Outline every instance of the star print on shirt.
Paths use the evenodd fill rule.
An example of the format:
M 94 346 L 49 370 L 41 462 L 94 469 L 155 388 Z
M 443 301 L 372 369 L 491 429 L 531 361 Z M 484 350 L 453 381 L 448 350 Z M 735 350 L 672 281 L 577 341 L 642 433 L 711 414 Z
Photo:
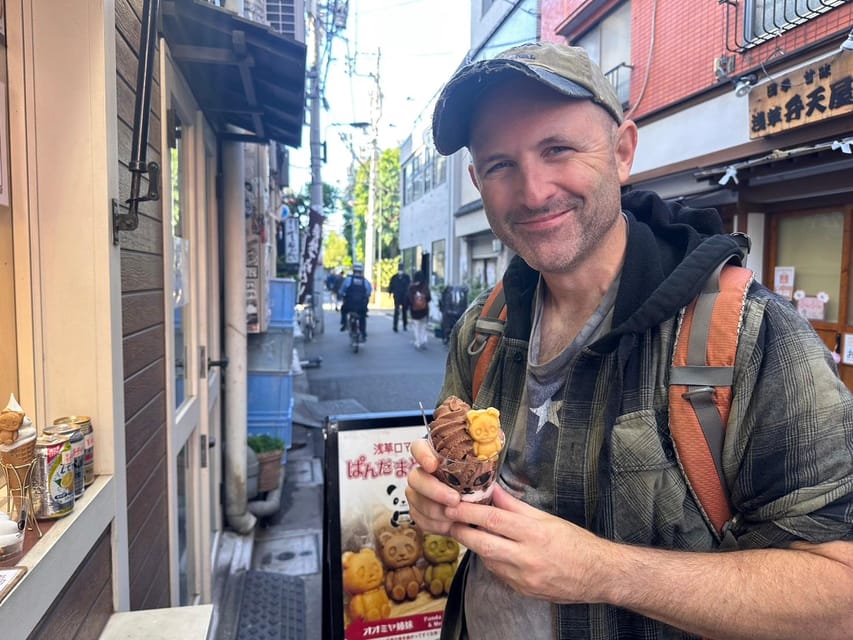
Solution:
M 563 403 L 562 400 L 555 401 L 550 398 L 538 407 L 529 409 L 538 417 L 538 422 L 536 430 L 537 435 L 545 425 L 549 423 L 555 426 L 558 424 L 558 413 Z

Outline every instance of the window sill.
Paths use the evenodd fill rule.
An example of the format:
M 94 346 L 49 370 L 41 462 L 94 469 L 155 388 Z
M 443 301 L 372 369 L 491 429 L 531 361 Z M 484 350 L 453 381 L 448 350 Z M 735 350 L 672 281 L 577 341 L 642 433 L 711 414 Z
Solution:
M 112 476 L 98 476 L 87 489 L 70 514 L 53 522 L 41 538 L 37 540 L 30 550 L 15 561 L 13 565 L 27 567 L 27 571 L 15 587 L 0 604 L 0 619 L 4 637 L 24 638 L 29 636 L 47 612 L 104 531 L 114 519 L 115 509 L 114 480 Z M 26 536 L 37 536 L 36 531 L 28 532 Z

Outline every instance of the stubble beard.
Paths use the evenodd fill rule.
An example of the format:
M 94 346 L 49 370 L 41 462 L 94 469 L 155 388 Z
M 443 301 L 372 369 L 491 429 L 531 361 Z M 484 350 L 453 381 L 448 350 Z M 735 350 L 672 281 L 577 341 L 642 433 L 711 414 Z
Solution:
M 511 222 L 501 226 L 491 225 L 499 239 L 522 258 L 527 264 L 539 272 L 560 274 L 570 272 L 586 261 L 599 247 L 603 240 L 612 229 L 621 213 L 621 204 L 618 200 L 611 202 L 612 198 L 599 198 L 601 206 L 590 209 L 586 200 L 576 197 L 562 197 L 551 202 L 548 206 L 537 210 L 523 209 L 514 210 L 508 217 Z M 559 211 L 570 211 L 567 215 L 573 218 L 561 227 L 558 238 L 554 232 L 523 233 L 513 234 L 512 229 L 514 223 L 527 221 Z

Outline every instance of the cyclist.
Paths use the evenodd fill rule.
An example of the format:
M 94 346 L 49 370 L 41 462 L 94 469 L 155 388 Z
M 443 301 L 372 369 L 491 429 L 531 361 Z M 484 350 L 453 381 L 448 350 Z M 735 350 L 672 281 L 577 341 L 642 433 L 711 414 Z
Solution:
M 366 340 L 366 319 L 368 302 L 372 293 L 371 283 L 363 276 L 363 264 L 357 263 L 353 265 L 353 273 L 344 280 L 339 290 L 339 298 L 342 302 L 341 311 L 341 331 L 347 330 L 346 319 L 350 310 L 359 313 L 359 325 L 362 340 Z

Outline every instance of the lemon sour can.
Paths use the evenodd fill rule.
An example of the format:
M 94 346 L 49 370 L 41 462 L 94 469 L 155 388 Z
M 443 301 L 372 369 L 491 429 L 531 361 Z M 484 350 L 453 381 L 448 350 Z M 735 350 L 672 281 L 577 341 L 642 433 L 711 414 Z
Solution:
M 35 463 L 32 473 L 31 489 L 34 514 L 39 519 L 57 518 L 72 512 L 75 503 L 74 480 L 74 455 L 70 438 L 64 435 L 48 434 L 37 438 L 35 450 Z

